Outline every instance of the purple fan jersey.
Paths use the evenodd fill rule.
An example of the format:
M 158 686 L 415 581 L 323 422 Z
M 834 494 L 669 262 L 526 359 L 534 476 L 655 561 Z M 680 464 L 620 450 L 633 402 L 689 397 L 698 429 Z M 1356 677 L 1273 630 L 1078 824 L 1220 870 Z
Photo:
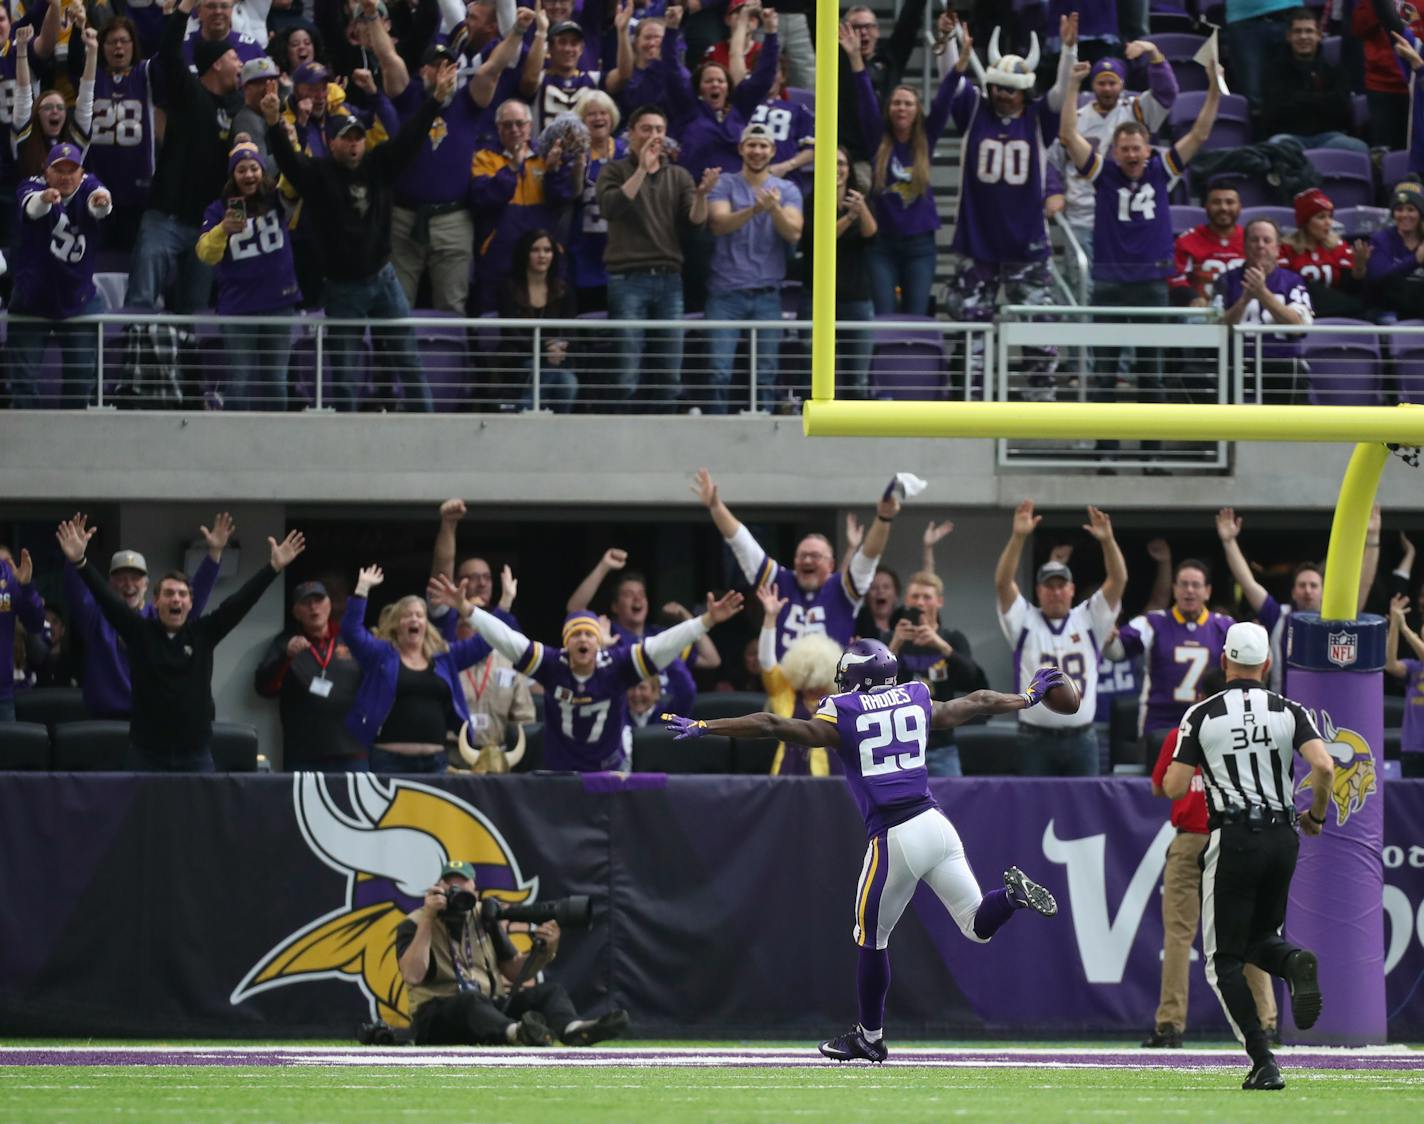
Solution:
M 0 56 L 0 182 L 12 182 L 16 169 L 16 158 L 9 140 L 11 131 L 16 93 L 16 52 L 12 45 L 7 52 Z
M 250 36 L 231 30 L 227 37 L 228 44 L 237 52 L 240 61 L 244 63 L 265 56 L 263 46 Z M 189 66 L 193 67 L 195 46 L 200 34 L 195 20 L 182 45 L 182 57 Z
M 608 225 L 597 204 L 596 183 L 601 170 L 610 159 L 619 159 L 627 154 L 627 137 L 620 136 L 614 139 L 612 156 L 590 156 L 586 163 L 585 178 L 582 193 L 576 203 L 569 247 L 571 280 L 576 288 L 593 288 L 607 284 L 607 272 L 602 259 L 607 243 Z
M 771 100 L 759 105 L 749 119 L 749 124 L 764 124 L 770 128 L 776 145 L 773 163 L 788 162 L 814 143 L 815 131 L 814 114 L 807 106 L 789 101 Z M 804 195 L 811 190 L 811 164 L 792 172 L 790 177 Z
M 546 125 L 561 113 L 571 112 L 582 91 L 589 89 L 602 89 L 604 84 L 604 74 L 597 70 L 590 71 L 580 70 L 571 76 L 559 76 L 546 72 L 542 75 L 531 107 L 533 115 L 532 136 L 537 139 Z
M 108 186 L 117 205 L 142 205 L 148 198 L 155 166 L 155 140 L 152 97 L 149 80 L 150 60 L 144 59 L 122 77 L 101 68 L 96 76 L 93 121 L 85 165 Z
M 21 227 L 12 264 L 15 275 L 13 311 L 58 319 L 80 315 L 96 294 L 93 278 L 99 233 L 98 222 L 87 209 L 90 195 L 104 186 L 95 175 L 85 174 L 71 198 L 54 206 L 37 221 L 23 214 L 28 199 L 48 189 L 44 177 L 32 177 L 21 182 L 17 195 L 21 212 Z
M 632 685 L 657 674 L 641 643 L 599 651 L 593 675 L 582 680 L 571 671 L 565 651 L 533 641 L 515 665 L 516 670 L 536 680 L 545 688 L 543 739 L 545 768 L 552 770 L 594 771 L 627 769 L 631 747 L 626 692 Z
M 848 645 L 855 632 L 854 624 L 863 596 L 853 589 L 849 569 L 832 573 L 821 588 L 813 592 L 805 591 L 798 585 L 794 571 L 783 567 L 767 556 L 764 561 L 759 576 L 754 579 L 757 585 L 771 584 L 787 602 L 778 619 L 777 636 L 777 660 L 781 660 L 788 646 L 804 635 L 823 632 L 843 646 Z
M 1129 658 L 1139 653 L 1146 653 L 1146 664 L 1140 733 L 1177 726 L 1187 709 L 1196 702 L 1200 678 L 1208 668 L 1219 665 L 1227 630 L 1235 621 L 1230 617 L 1203 609 L 1195 618 L 1187 619 L 1175 607 L 1169 611 L 1155 610 L 1136 618 L 1120 629 L 1119 636 Z
M 1048 145 L 1058 135 L 1059 115 L 1048 107 L 1046 98 L 1033 99 L 1019 117 L 1001 118 L 993 113 L 988 98 L 962 74 L 951 104 L 951 114 L 963 137 L 959 205 L 952 250 L 980 262 L 997 264 L 1039 261 L 1050 256 L 1049 238 L 1043 209 Z
M 1401 752 L 1424 752 L 1424 664 L 1417 660 L 1406 659 L 1401 661 L 1406 669 L 1407 673 L 1401 736 Z
M 396 183 L 396 198 L 399 205 L 409 207 L 460 202 L 465 199 L 470 180 L 472 159 L 484 135 L 492 129 L 494 108 L 501 102 L 499 92 L 485 110 L 477 106 L 465 87 L 460 87 L 437 115 L 425 142 Z M 393 102 L 403 124 L 418 110 L 427 96 L 418 75 Z
M 300 299 L 290 241 L 282 212 L 274 208 L 256 216 L 249 216 L 244 230 L 229 237 L 222 257 L 215 269 L 217 292 L 216 311 L 222 315 L 256 315 L 290 310 Z M 201 229 L 204 233 L 221 224 L 227 211 L 225 199 L 211 203 L 204 215 Z
M 1286 686 L 1288 671 L 1285 655 L 1286 651 L 1286 639 L 1289 628 L 1289 617 L 1293 610 L 1293 605 L 1283 605 L 1268 593 L 1257 613 L 1257 621 L 1267 632 L 1270 640 L 1272 665 L 1268 674 L 1268 685 L 1270 689 L 1279 693 L 1287 693 Z
M 1094 183 L 1096 198 L 1093 232 L 1093 277 L 1105 281 L 1154 281 L 1169 278 L 1175 273 L 1174 256 L 1175 246 L 1168 195 L 1182 174 L 1184 164 L 1174 146 L 1166 151 L 1152 151 L 1141 177 L 1135 180 L 1126 175 L 1116 161 L 1095 151 L 1079 173 Z
M 866 825 L 868 839 L 937 806 L 930 794 L 925 758 L 930 730 L 932 703 L 928 687 L 917 681 L 868 693 L 850 692 L 825 697 L 814 718 L 834 723 L 840 735 L 839 753 L 850 789 Z

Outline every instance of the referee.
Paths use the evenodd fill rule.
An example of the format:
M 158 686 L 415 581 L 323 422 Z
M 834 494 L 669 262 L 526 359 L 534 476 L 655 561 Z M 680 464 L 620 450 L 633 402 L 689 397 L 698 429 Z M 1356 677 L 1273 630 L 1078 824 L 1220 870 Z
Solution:
M 1280 935 L 1299 846 L 1296 825 L 1311 836 L 1322 832 L 1333 780 L 1333 764 L 1309 715 L 1297 704 L 1263 686 L 1270 667 L 1269 637 L 1258 623 L 1236 623 L 1228 630 L 1221 658 L 1227 681 L 1225 690 L 1189 708 L 1182 719 L 1176 753 L 1163 779 L 1166 795 L 1177 800 L 1187 793 L 1194 771 L 1200 766 L 1208 802 L 1208 841 L 1202 856 L 1202 941 L 1206 975 L 1254 1066 L 1241 1087 L 1248 1090 L 1280 1090 L 1285 1084 L 1258 1019 L 1254 1000 L 1244 976 L 1244 964 L 1251 963 L 1289 983 L 1295 1025 L 1302 1030 L 1314 1025 L 1321 1009 L 1315 954 L 1290 944 Z M 1311 767 L 1312 807 L 1299 818 L 1293 804 L 1293 753 L 1298 750 Z

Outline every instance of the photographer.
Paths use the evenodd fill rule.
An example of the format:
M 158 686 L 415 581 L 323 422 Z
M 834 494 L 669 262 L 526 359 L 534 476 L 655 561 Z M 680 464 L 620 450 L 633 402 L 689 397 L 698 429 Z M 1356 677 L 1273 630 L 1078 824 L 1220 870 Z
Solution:
M 548 981 L 529 987 L 513 987 L 556 958 L 561 930 L 556 922 L 548 919 L 537 926 L 532 952 L 519 955 L 500 926 L 497 912 L 480 908 L 473 863 L 451 861 L 442 868 L 438 882 L 427 891 L 423 907 L 411 913 L 396 930 L 395 949 L 402 978 L 406 984 L 415 1042 L 419 1045 L 551 1045 L 555 1037 L 568 1046 L 586 1046 L 620 1034 L 629 1025 L 626 1011 L 614 1010 L 596 1019 L 580 1019 L 564 987 Z

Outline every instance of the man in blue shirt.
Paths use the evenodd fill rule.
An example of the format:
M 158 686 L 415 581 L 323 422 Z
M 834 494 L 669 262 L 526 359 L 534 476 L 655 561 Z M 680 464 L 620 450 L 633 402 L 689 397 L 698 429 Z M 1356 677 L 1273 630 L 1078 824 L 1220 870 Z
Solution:
M 710 193 L 708 225 L 715 238 L 705 312 L 707 320 L 781 320 L 780 288 L 786 272 L 786 244 L 795 245 L 801 237 L 803 222 L 801 191 L 792 181 L 771 175 L 769 169 L 776 152 L 775 136 L 768 124 L 748 124 L 742 132 L 739 150 L 743 162 L 741 172 L 722 176 Z M 704 408 L 710 413 L 726 413 L 727 393 L 739 336 L 738 328 L 710 330 L 710 398 Z M 780 329 L 756 331 L 756 379 L 761 403 L 769 405 L 775 398 Z

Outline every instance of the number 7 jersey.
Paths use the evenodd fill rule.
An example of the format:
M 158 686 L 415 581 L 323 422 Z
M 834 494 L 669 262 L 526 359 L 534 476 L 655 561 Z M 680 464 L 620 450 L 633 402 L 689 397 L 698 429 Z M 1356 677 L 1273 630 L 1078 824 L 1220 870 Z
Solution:
M 928 686 L 917 681 L 867 692 L 848 692 L 825 697 L 814 718 L 835 724 L 840 736 L 839 755 L 844 763 L 846 780 L 865 821 L 868 839 L 937 806 L 929 791 L 925 754 L 933 705 Z
M 1230 617 L 1203 609 L 1196 617 L 1186 618 L 1175 607 L 1170 610 L 1155 610 L 1137 617 L 1120 629 L 1119 636 L 1128 658 L 1140 652 L 1146 653 L 1145 679 L 1139 733 L 1178 725 L 1187 709 L 1195 703 L 1201 675 L 1210 667 L 1219 665 L 1227 631 L 1235 621 Z

